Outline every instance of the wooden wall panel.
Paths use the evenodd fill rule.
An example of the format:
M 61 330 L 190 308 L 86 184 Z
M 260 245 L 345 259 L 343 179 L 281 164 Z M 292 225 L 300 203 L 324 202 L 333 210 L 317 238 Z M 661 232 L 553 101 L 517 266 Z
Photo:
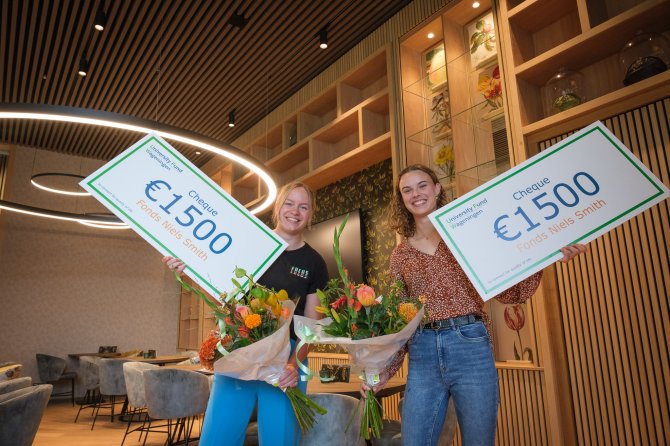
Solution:
M 588 254 L 566 265 L 556 263 L 560 307 L 566 347 L 565 358 L 568 365 L 570 387 L 574 408 L 574 420 L 579 444 L 622 444 L 653 445 L 670 443 L 670 402 L 668 397 L 670 384 L 670 300 L 668 290 L 670 286 L 670 245 L 668 241 L 670 210 L 666 200 L 591 243 Z M 665 99 L 602 121 L 666 185 L 670 186 L 670 98 Z M 541 149 L 546 148 L 568 135 L 563 135 L 539 144 Z
M 543 445 L 548 444 L 548 438 L 546 416 L 544 405 L 544 379 L 543 372 L 539 370 L 504 368 L 499 368 L 500 404 L 496 437 L 496 445 Z
M 546 406 L 546 387 L 544 370 L 540 368 L 533 368 L 507 367 L 498 365 L 499 391 L 500 404 L 498 412 L 496 439 L 496 446 L 537 446 L 550 444 Z M 462 442 L 458 429 L 454 441 L 454 446 L 460 446 Z
M 2 199 L 5 186 L 7 178 L 7 170 L 9 155 L 0 151 L 0 199 Z

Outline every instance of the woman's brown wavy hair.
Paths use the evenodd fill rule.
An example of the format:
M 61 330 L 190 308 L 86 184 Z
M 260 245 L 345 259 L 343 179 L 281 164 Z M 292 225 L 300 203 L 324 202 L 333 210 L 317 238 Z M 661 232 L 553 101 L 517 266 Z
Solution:
M 399 173 L 397 182 L 394 188 L 394 195 L 391 202 L 389 220 L 389 225 L 391 229 L 396 231 L 405 238 L 413 236 L 416 229 L 414 218 L 412 214 L 408 211 L 403 202 L 402 195 L 399 188 L 399 184 L 401 179 L 406 173 L 414 171 L 421 171 L 429 175 L 434 184 L 439 184 L 438 178 L 434 171 L 428 167 L 420 164 L 415 164 L 406 167 Z M 441 185 L 440 191 L 437 197 L 437 209 L 447 204 L 447 198 L 443 187 Z

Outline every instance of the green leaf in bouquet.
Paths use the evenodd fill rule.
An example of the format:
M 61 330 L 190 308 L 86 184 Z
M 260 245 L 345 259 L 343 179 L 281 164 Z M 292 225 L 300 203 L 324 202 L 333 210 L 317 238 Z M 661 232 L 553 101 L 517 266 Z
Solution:
M 336 310 L 332 309 L 331 308 L 331 313 L 332 315 L 334 320 L 339 323 L 340 322 L 341 322 L 340 316 L 338 314 Z
M 328 308 L 320 306 L 316 306 L 315 309 L 316 312 L 326 315 L 330 315 L 330 311 Z
M 257 298 L 262 299 L 266 298 L 267 296 L 266 292 L 263 289 L 259 288 L 251 288 L 250 293 L 253 297 Z
M 348 220 L 349 214 L 347 214 L 344 219 L 340 226 L 334 231 L 334 240 L 333 247 L 334 255 L 340 276 L 344 285 L 345 291 L 347 287 L 346 286 L 349 282 L 347 275 L 344 270 L 344 269 L 339 249 L 339 240 Z
M 235 267 L 234 274 L 237 279 L 245 277 L 247 274 L 245 269 L 237 267 L 236 269 Z
M 232 283 L 234 284 L 237 289 L 243 292 L 243 290 L 244 290 L 242 286 L 235 278 L 231 279 Z

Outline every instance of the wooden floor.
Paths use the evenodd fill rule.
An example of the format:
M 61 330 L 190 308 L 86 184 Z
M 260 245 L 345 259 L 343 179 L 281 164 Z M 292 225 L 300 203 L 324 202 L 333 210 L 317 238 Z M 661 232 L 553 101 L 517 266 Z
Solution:
M 91 410 L 81 411 L 77 424 L 73 423 L 78 410 L 77 404 L 73 407 L 69 401 L 61 400 L 51 400 L 48 405 L 32 446 L 120 446 L 124 435 L 127 423 L 116 420 L 111 424 L 109 417 L 98 416 L 94 430 L 91 430 L 92 421 Z M 150 433 L 146 445 L 151 446 L 158 446 L 165 444 L 166 434 L 160 433 Z M 139 433 L 128 434 L 124 446 L 134 446 L 143 444 L 138 442 Z M 197 422 L 192 436 L 198 436 L 200 427 Z M 196 446 L 198 442 L 188 443 Z

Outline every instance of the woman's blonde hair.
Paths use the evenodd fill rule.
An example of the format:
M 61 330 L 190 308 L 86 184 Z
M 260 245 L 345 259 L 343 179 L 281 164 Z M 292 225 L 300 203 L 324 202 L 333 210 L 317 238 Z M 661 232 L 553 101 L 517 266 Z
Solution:
M 307 193 L 310 204 L 310 218 L 307 225 L 307 228 L 311 228 L 311 220 L 316 208 L 316 204 L 315 195 L 311 188 L 306 183 L 295 181 L 282 186 L 279 191 L 273 207 L 272 218 L 272 224 L 276 227 L 278 220 L 280 210 L 291 191 L 297 188 L 303 188 Z
M 399 173 L 397 182 L 394 188 L 394 194 L 390 206 L 389 225 L 391 229 L 396 231 L 405 238 L 413 236 L 416 230 L 416 227 L 413 215 L 407 209 L 404 204 L 399 186 L 400 181 L 404 174 L 414 171 L 420 171 L 429 175 L 434 184 L 440 184 L 437 176 L 433 170 L 421 164 L 415 164 L 406 167 Z M 447 204 L 447 198 L 443 187 L 441 187 L 437 197 L 437 209 Z

